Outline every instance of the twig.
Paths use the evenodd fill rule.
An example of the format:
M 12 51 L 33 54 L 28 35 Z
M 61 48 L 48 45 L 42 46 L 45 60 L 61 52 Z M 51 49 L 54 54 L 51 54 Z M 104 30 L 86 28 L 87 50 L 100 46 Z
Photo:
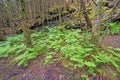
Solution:
M 91 1 L 97 6 L 99 5 L 93 0 Z

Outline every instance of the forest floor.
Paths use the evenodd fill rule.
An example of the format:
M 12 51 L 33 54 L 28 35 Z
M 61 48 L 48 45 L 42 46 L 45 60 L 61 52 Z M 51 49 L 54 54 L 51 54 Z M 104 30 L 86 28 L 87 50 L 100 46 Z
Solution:
M 43 56 L 39 56 L 37 59 L 33 60 L 32 59 L 28 67 L 21 66 L 19 67 L 18 68 L 17 64 L 15 64 L 11 66 L 8 67 L 9 64 L 12 58 L 13 57 L 9 58 L 2 58 L 0 61 L 0 80 L 83 80 L 81 79 L 80 79 L 79 75 L 80 71 L 74 71 L 70 69 L 66 68 L 61 65 L 61 63 L 54 63 L 47 65 L 43 66 L 42 64 L 44 60 L 44 54 Z M 104 37 L 103 42 L 102 40 L 103 44 L 104 44 L 108 46 L 119 47 L 120 47 L 120 34 L 116 35 L 111 35 Z M 97 77 L 90 77 L 90 80 L 113 80 L 107 77 L 104 77 L 100 75 L 95 76 Z M 120 80 L 120 76 L 118 76 L 118 80 Z
M 111 46 L 115 48 L 119 48 L 120 46 L 120 34 L 116 35 L 110 35 L 106 36 L 103 40 L 103 43 L 108 46 Z

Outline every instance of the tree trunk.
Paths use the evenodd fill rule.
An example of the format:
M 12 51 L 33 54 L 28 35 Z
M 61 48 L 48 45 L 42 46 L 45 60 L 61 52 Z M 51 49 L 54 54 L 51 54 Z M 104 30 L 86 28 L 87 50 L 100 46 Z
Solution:
M 87 24 L 88 29 L 92 28 L 92 24 L 88 15 L 85 4 L 84 0 L 80 0 L 82 11 Z
M 26 2 L 25 4 L 24 0 L 20 1 L 22 0 L 18 1 L 20 2 L 21 12 L 20 10 L 22 18 L 22 25 L 23 23 L 22 28 L 24 34 L 25 44 L 27 48 L 31 48 L 32 46 L 31 36 L 29 28 L 29 24 L 28 26 L 29 22 L 29 20 L 27 16 L 28 16 L 28 14 L 26 8 L 27 10 L 26 6 Z
M 97 5 L 98 6 L 94 5 L 93 10 L 94 14 L 93 12 L 94 16 L 94 22 L 93 20 L 94 26 L 92 27 L 92 31 L 94 35 L 94 36 L 98 36 L 100 31 L 98 30 L 100 30 L 101 22 L 101 14 L 100 16 L 102 9 L 103 0 L 99 0 L 97 3 L 96 1 Z
M 24 34 L 25 44 L 27 48 L 31 48 L 32 47 L 31 34 L 29 28 L 29 26 L 25 20 L 23 20 L 23 24 L 22 29 Z

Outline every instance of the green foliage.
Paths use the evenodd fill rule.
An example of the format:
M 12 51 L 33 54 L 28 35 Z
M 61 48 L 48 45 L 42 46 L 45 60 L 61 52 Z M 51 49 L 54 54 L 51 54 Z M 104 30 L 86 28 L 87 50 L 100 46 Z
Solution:
M 23 35 L 18 35 L 14 37 L 9 37 L 7 38 L 7 42 L 11 43 L 9 44 L 12 45 L 13 45 L 17 43 L 17 44 L 22 43 L 24 38 Z
M 88 75 L 84 74 L 81 76 L 82 80 L 89 80 Z
M 0 48 L 0 58 L 3 57 L 7 57 L 8 55 L 8 51 L 10 47 L 8 46 L 4 47 L 5 48 L 1 47 Z
M 119 24 L 114 22 L 115 23 L 110 22 L 112 23 L 109 23 L 110 27 L 110 33 L 113 34 L 118 34 L 120 31 L 120 25 Z
M 21 35 L 20 35 L 13 37 L 9 37 L 6 42 L 1 42 L 0 45 L 0 58 L 3 57 L 7 57 L 8 55 L 16 53 L 15 55 L 17 55 L 24 50 L 25 47 L 23 43 L 23 36 Z
M 67 66 L 71 67 L 75 69 L 77 68 L 81 68 L 87 70 L 87 72 L 93 75 L 95 75 L 96 72 L 101 73 L 102 73 L 102 70 L 99 68 L 98 67 L 106 65 L 110 65 L 116 69 L 114 70 L 120 71 L 120 64 L 119 66 L 120 60 L 120 53 L 119 55 L 120 49 L 118 49 L 118 48 L 114 50 L 112 49 L 105 51 L 90 42 L 92 38 L 92 37 L 91 33 L 88 32 L 82 33 L 81 30 L 59 30 L 56 28 L 46 28 L 45 30 L 38 32 L 32 34 L 32 41 L 34 45 L 33 48 L 26 48 L 24 44 L 23 45 L 24 41 L 23 35 L 18 36 L 9 38 L 8 39 L 6 42 L 1 42 L 0 45 L 0 57 L 6 57 L 11 54 L 13 54 L 17 56 L 18 57 L 14 60 L 19 62 L 18 65 L 25 64 L 23 65 L 27 66 L 29 62 L 29 60 L 34 59 L 38 56 L 42 54 L 44 54 L 46 57 L 44 64 L 48 64 L 53 62 L 56 60 L 59 62 L 60 59 L 67 60 L 68 62 Z M 87 78 L 87 77 L 83 75 L 83 79 Z M 59 54 L 60 56 L 55 56 Z
M 101 65 L 110 64 L 117 69 L 119 69 L 116 67 L 118 67 L 120 60 L 118 60 L 120 58 L 116 58 L 110 51 L 110 54 L 107 54 L 108 52 L 103 51 L 95 45 L 93 43 L 92 45 L 90 41 L 92 37 L 91 33 L 81 33 L 81 30 L 64 30 L 60 31 L 55 28 L 47 28 L 47 32 L 48 31 L 45 37 L 41 37 L 40 42 L 40 44 L 45 44 L 45 42 L 47 46 L 46 47 L 46 59 L 45 64 L 50 63 L 51 63 L 51 58 L 55 58 L 55 54 L 60 53 L 63 57 L 69 61 L 68 64 L 69 62 L 68 66 L 70 66 L 76 69 L 77 68 L 87 68 L 88 72 L 93 75 L 94 75 L 95 71 L 99 72 L 100 73 L 102 72 L 101 69 L 97 69 L 97 67 Z M 117 60 L 119 61 L 117 63 L 116 59 Z
M 103 52 L 99 52 L 101 53 L 98 53 L 98 55 L 92 55 L 96 62 L 99 63 L 108 63 L 110 61 L 110 57 L 108 57 L 108 55 Z

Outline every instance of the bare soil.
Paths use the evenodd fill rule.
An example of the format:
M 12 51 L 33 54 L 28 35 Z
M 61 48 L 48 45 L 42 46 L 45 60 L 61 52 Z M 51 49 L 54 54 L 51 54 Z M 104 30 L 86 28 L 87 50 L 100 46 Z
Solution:
M 108 35 L 104 37 L 102 41 L 104 45 L 109 46 L 111 46 L 115 48 L 120 48 L 120 34 L 116 34 L 118 35 Z
M 8 66 L 11 60 L 11 59 L 6 58 L 2 58 L 1 60 L 0 58 L 0 80 L 15 80 L 13 79 L 18 80 L 14 78 L 17 78 L 18 74 L 25 70 L 26 68 L 23 66 L 18 67 L 17 64 L 10 66 Z

